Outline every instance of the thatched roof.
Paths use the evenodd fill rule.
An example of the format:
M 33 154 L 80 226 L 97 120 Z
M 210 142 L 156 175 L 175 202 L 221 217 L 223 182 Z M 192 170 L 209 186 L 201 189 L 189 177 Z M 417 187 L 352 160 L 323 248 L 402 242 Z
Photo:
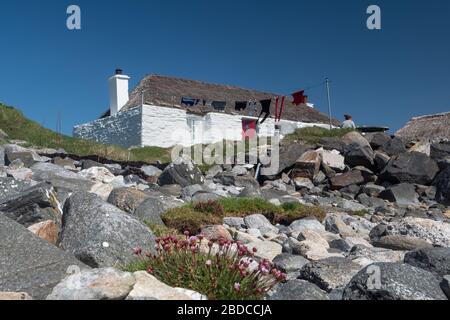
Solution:
M 395 135 L 405 140 L 411 141 L 432 140 L 441 140 L 450 139 L 450 112 L 440 114 L 430 115 L 412 118 L 410 122 L 408 122 L 406 126 L 395 133 Z
M 158 75 L 149 75 L 144 78 L 132 92 L 130 95 L 130 100 L 122 111 L 141 105 L 141 92 L 145 90 L 145 104 L 177 108 L 186 110 L 190 113 L 202 115 L 212 112 L 219 112 L 209 105 L 203 106 L 202 103 L 193 107 L 187 107 L 181 104 L 181 98 L 186 97 L 209 101 L 227 101 L 227 106 L 223 112 L 229 114 L 244 115 L 248 116 L 249 110 L 235 111 L 235 102 L 238 101 L 260 100 L 274 98 L 278 94 L 261 92 L 241 88 L 233 86 L 221 85 Z M 296 106 L 292 104 L 292 97 L 286 98 L 285 110 L 281 119 L 301 122 L 316 123 L 330 123 L 327 115 L 305 105 Z M 275 99 L 273 99 L 271 107 L 271 116 L 274 117 L 275 111 Z M 259 102 L 256 117 L 262 109 Z M 339 121 L 333 119 L 333 124 L 338 125 Z

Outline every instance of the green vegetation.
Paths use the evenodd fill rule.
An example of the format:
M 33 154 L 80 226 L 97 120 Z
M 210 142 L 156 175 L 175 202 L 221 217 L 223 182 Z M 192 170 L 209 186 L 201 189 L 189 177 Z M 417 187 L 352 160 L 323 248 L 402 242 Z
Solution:
M 293 133 L 285 137 L 284 142 L 287 143 L 296 141 L 310 144 L 314 144 L 319 142 L 323 138 L 328 137 L 332 137 L 341 138 L 346 134 L 354 130 L 351 129 L 333 129 L 331 130 L 319 127 L 310 127 L 308 128 L 302 128 L 297 130 Z
M 226 198 L 216 201 L 211 201 L 204 203 L 191 203 L 179 208 L 169 210 L 162 215 L 163 222 L 170 228 L 176 229 L 180 232 L 187 230 L 194 234 L 198 234 L 204 226 L 222 224 L 223 217 L 243 217 L 254 214 L 261 214 L 268 218 L 273 224 L 279 224 L 288 225 L 296 220 L 308 217 L 314 217 L 321 221 L 325 218 L 325 213 L 323 209 L 319 207 L 310 207 L 297 203 L 289 203 L 279 207 L 267 201 L 257 198 Z
M 253 259 L 256 250 L 251 250 L 239 243 L 222 239 L 218 241 L 207 241 L 201 237 L 189 237 L 189 233 L 185 233 L 185 240 L 170 236 L 156 239 L 157 247 L 157 255 L 148 255 L 137 248 L 136 253 L 138 258 L 136 262 L 128 266 L 124 270 L 129 272 L 146 271 L 161 281 L 173 287 L 178 287 L 190 289 L 207 296 L 209 300 L 259 300 L 278 283 L 286 280 L 286 275 L 274 268 L 271 263 L 265 260 L 259 262 L 256 268 L 250 269 L 250 259 Z
M 8 135 L 10 139 L 26 141 L 29 146 L 44 148 L 52 148 L 56 149 L 63 148 L 67 153 L 83 156 L 92 155 L 119 161 L 139 161 L 153 163 L 157 161 L 166 162 L 170 162 L 170 150 L 152 147 L 148 148 L 128 149 L 110 145 L 106 145 L 62 135 L 45 128 L 37 123 L 28 119 L 17 109 L 0 104 L 0 128 Z
M 370 214 L 370 211 L 366 209 L 364 209 L 362 210 L 352 211 L 348 211 L 348 214 L 351 215 L 355 216 L 364 217 L 366 215 Z
M 154 222 L 144 221 L 145 225 L 146 224 L 156 237 L 165 237 L 170 235 L 174 235 L 181 236 L 181 232 L 180 234 L 177 229 L 169 228 L 167 226 L 155 223 Z

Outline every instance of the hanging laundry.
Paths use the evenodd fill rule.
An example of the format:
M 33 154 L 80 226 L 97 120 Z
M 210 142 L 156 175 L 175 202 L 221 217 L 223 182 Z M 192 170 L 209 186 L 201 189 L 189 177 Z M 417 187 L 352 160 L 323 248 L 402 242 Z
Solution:
M 259 124 L 263 124 L 267 119 L 270 115 L 270 108 L 272 100 L 273 99 L 267 99 L 265 100 L 261 100 L 260 103 L 261 103 L 262 109 L 257 121 Z M 262 121 L 260 123 L 259 120 L 263 115 L 264 113 L 264 117 Z
M 226 106 L 226 102 L 224 101 L 213 101 L 211 104 L 212 107 L 216 110 L 220 111 L 224 111 Z
M 237 101 L 235 104 L 235 110 L 238 111 L 242 111 L 246 109 L 247 107 L 248 102 L 246 101 Z
M 305 91 L 303 90 L 292 94 L 294 101 L 292 103 L 297 106 L 302 104 L 306 104 L 308 96 L 305 96 L 304 93 Z
M 284 110 L 285 101 L 285 97 L 284 96 L 282 97 L 276 97 L 276 101 L 275 118 L 275 122 L 279 122 L 281 119 L 282 114 Z
M 256 115 L 257 111 L 257 102 L 255 101 L 250 101 L 248 104 L 248 108 L 247 106 L 248 112 L 249 110 L 248 116 L 252 117 Z
M 181 102 L 182 105 L 191 106 L 193 106 L 198 105 L 200 100 L 199 99 L 195 99 L 186 97 L 182 97 Z

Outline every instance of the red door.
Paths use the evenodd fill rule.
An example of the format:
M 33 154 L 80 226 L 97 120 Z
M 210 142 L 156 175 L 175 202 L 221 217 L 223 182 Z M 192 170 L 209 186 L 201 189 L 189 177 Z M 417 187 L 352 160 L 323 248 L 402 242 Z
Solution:
M 256 136 L 256 120 L 242 120 L 243 134 L 243 139 L 254 139 Z

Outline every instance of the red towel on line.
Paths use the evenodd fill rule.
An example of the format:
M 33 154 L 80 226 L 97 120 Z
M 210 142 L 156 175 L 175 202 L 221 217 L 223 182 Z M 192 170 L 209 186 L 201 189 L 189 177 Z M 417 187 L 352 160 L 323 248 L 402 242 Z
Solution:
M 306 104 L 307 100 L 307 96 L 304 95 L 304 90 L 297 92 L 292 94 L 294 101 L 292 103 L 297 106 L 301 104 Z

